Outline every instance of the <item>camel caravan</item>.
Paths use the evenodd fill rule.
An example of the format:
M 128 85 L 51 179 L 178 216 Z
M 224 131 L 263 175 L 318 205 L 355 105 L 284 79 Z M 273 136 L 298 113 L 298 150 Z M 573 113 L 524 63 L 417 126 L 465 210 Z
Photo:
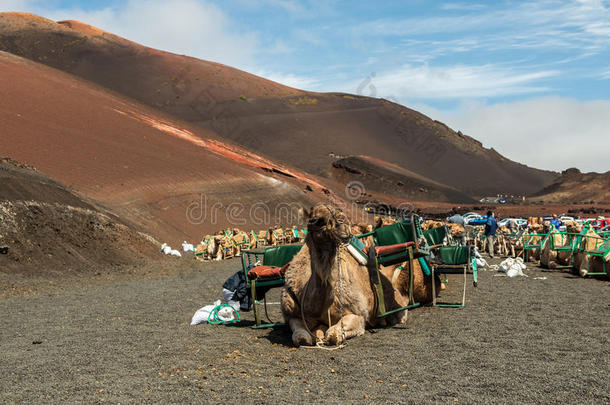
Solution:
M 607 276 L 610 262 L 610 234 L 594 230 L 590 223 L 580 224 L 575 221 L 567 221 L 563 223 L 565 230 L 560 230 L 550 221 L 535 217 L 530 217 L 525 228 L 518 231 L 512 230 L 505 226 L 499 227 L 494 240 L 494 251 L 505 257 L 520 257 L 526 262 L 538 262 L 541 267 L 547 269 L 571 269 L 573 273 L 583 277 L 595 275 Z M 469 236 L 468 241 L 484 252 L 487 247 L 484 241 L 483 226 L 470 227 L 466 226 Z
M 240 256 L 243 269 L 238 273 L 251 300 L 249 306 L 254 310 L 255 328 L 263 328 L 286 324 L 290 327 L 294 346 L 342 347 L 347 339 L 364 334 L 366 329 L 407 322 L 408 310 L 423 305 L 460 308 L 465 306 L 467 280 L 472 277 L 473 286 L 477 287 L 477 271 L 479 252 L 491 247 L 484 241 L 483 226 L 461 225 L 450 221 L 424 220 L 415 215 L 405 218 L 376 217 L 373 224 L 352 223 L 346 214 L 338 208 L 325 204 L 320 204 L 305 211 L 306 229 L 274 227 L 263 231 L 247 233 L 238 229 L 228 229 L 206 236 L 195 252 L 199 260 L 219 260 Z M 610 258 L 610 238 L 595 231 L 590 225 L 567 222 L 561 232 L 552 222 L 531 218 L 523 230 L 499 226 L 492 248 L 502 256 L 521 257 L 526 261 L 537 260 L 542 267 L 552 269 L 569 267 L 582 276 L 593 275 L 607 275 L 607 265 Z M 274 288 L 281 288 L 280 304 L 284 323 L 273 323 L 267 312 L 266 292 Z M 461 303 L 437 303 L 448 287 L 446 273 L 463 277 L 463 286 L 451 281 L 451 288 L 457 285 L 462 296 Z M 262 306 L 268 323 L 263 322 Z
M 273 246 L 297 243 L 304 241 L 306 229 L 299 229 L 295 226 L 283 229 L 282 227 L 278 226 L 266 230 L 246 232 L 237 228 L 229 228 L 224 230 L 220 230 L 214 234 L 210 235 L 205 235 L 200 243 L 196 246 L 195 253 L 196 258 L 201 261 L 214 260 L 218 261 L 235 257 L 240 257 L 242 249 L 255 249 L 267 246 Z
M 320 204 L 305 212 L 307 231 L 301 244 L 269 246 L 261 250 L 242 250 L 242 263 L 247 286 L 251 294 L 255 319 L 255 327 L 262 328 L 279 325 L 268 318 L 265 294 L 272 287 L 282 288 L 280 304 L 285 323 L 291 327 L 293 343 L 298 346 L 341 346 L 347 339 L 363 334 L 366 329 L 406 322 L 408 310 L 423 305 L 464 307 L 467 275 L 472 275 L 475 287 L 477 280 L 473 246 L 455 242 L 466 232 L 463 227 L 436 226 L 428 221 L 421 223 L 419 217 L 415 215 L 399 220 L 387 217 L 376 218 L 373 224 L 352 223 L 344 212 L 330 205 Z M 453 304 L 436 303 L 439 293 L 447 289 L 439 276 L 444 273 L 464 275 L 462 302 Z M 259 306 L 263 306 L 269 323 L 262 323 Z

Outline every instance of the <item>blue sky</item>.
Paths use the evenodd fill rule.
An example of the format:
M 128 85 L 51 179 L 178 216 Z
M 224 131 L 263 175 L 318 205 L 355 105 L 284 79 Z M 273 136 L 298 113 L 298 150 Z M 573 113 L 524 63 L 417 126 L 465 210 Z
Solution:
M 0 9 L 29 11 L 54 19 L 78 19 L 140 43 L 165 50 L 220 62 L 296 87 L 317 91 L 341 91 L 391 99 L 422 112 L 480 140 L 512 159 L 537 167 L 558 170 L 574 166 L 586 171 L 609 171 L 608 152 L 610 145 L 610 0 L 552 1 L 488 1 L 479 3 L 458 1 L 371 1 L 199 0 L 138 0 L 120 1 L 0 0 Z

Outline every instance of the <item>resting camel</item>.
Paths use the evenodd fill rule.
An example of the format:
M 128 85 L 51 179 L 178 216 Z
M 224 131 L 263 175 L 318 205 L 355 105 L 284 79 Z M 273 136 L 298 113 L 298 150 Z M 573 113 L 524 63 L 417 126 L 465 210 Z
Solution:
M 602 272 L 603 266 L 603 259 L 606 263 L 605 264 L 606 269 L 610 268 L 610 254 L 603 258 L 601 257 L 585 255 L 584 250 L 592 251 L 600 248 L 604 241 L 592 228 L 589 228 L 585 236 L 582 240 L 579 249 L 574 254 L 573 268 L 576 270 L 581 277 L 586 277 L 589 272 Z
M 391 225 L 397 222 L 394 218 L 389 217 L 385 216 L 375 216 L 374 219 L 375 224 L 374 228 L 376 229 L 383 226 Z
M 565 224 L 568 235 L 563 234 L 556 229 L 552 230 L 542 246 L 540 254 L 540 265 L 545 268 L 554 269 L 560 266 L 566 266 L 571 264 L 573 251 L 557 251 L 551 249 L 552 246 L 557 247 L 570 246 L 574 241 L 581 229 L 577 223 L 573 221 L 567 221 Z
M 427 230 L 436 228 L 442 226 L 446 225 L 445 224 L 444 222 L 435 220 L 425 220 L 421 225 L 422 230 Z
M 539 244 L 542 240 L 543 236 L 527 236 L 533 234 L 538 235 L 542 235 L 546 233 L 544 224 L 534 223 L 536 224 L 529 225 L 529 229 L 527 233 L 523 235 L 529 244 Z M 540 249 L 536 248 L 537 249 L 530 249 L 528 253 L 528 259 L 534 259 L 534 261 L 538 261 L 540 258 Z M 523 249 L 523 246 L 520 247 Z
M 210 235 L 205 235 L 200 244 L 197 245 L 196 250 L 196 259 L 200 261 L 203 261 L 208 259 L 208 247 L 211 237 Z
M 216 234 L 209 239 L 207 245 L 207 256 L 209 260 L 214 260 L 221 261 L 224 257 L 224 250 L 222 247 L 222 243 L 224 236 L 222 235 Z
M 241 255 L 241 249 L 248 248 L 250 243 L 250 239 L 247 233 L 237 228 L 233 228 L 232 232 L 232 236 L 230 238 L 233 245 L 233 255 L 237 257 Z
M 279 226 L 275 226 L 277 227 L 269 228 L 268 230 L 265 237 L 266 239 L 267 245 L 271 246 L 275 246 L 279 244 L 284 244 L 286 240 L 284 233 L 281 227 Z
M 291 244 L 291 243 L 295 243 L 299 241 L 299 239 L 295 234 L 295 230 L 297 230 L 296 226 L 294 226 L 290 228 L 285 228 L 284 232 L 286 239 L 286 243 Z
M 281 296 L 281 307 L 284 318 L 292 330 L 292 341 L 297 346 L 314 344 L 317 340 L 330 345 L 337 345 L 352 337 L 364 334 L 365 328 L 374 327 L 406 321 L 406 312 L 400 312 L 381 319 L 377 317 L 378 305 L 371 283 L 367 267 L 359 264 L 347 249 L 346 244 L 352 236 L 351 226 L 347 217 L 342 211 L 327 205 L 321 204 L 306 212 L 308 220 L 308 230 L 304 246 L 293 259 L 285 274 L 285 283 Z M 408 295 L 408 272 L 402 271 L 397 272 L 391 267 L 382 271 L 382 284 L 387 311 L 409 305 Z M 417 264 L 414 268 L 414 295 L 423 303 L 432 302 L 430 277 L 425 277 Z
M 364 223 L 360 222 L 351 226 L 351 231 L 353 236 L 356 236 L 371 232 L 373 231 L 373 225 L 368 225 Z M 370 235 L 359 239 L 366 245 L 364 246 L 369 246 L 373 245 L 373 239 L 372 235 Z
M 257 242 L 256 243 L 257 247 L 267 245 L 267 231 L 265 230 L 260 230 L 256 235 Z

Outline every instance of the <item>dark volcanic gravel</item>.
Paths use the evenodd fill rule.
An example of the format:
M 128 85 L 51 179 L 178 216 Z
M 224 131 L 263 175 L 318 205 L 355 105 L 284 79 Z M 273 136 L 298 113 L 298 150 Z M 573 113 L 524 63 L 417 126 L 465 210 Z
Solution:
M 162 273 L 93 277 L 7 288 L 8 275 L 0 273 L 4 294 L 0 296 L 1 323 L 0 334 L 0 402 L 53 403 L 264 403 L 342 402 L 409 403 L 608 403 L 610 395 L 610 352 L 608 342 L 610 311 L 610 285 L 607 281 L 575 278 L 568 273 L 545 272 L 532 268 L 527 270 L 528 278 L 509 279 L 490 271 L 480 273 L 479 289 L 468 288 L 465 309 L 420 308 L 410 311 L 408 325 L 377 330 L 354 339 L 342 350 L 331 351 L 292 348 L 288 329 L 251 330 L 252 313 L 244 314 L 245 321 L 238 326 L 188 325 L 192 314 L 200 307 L 220 298 L 220 285 L 240 265 L 237 260 L 211 264 L 195 264 L 185 259 L 166 264 Z M 453 278 L 443 299 L 458 298 L 460 285 Z M 279 305 L 270 305 L 272 318 L 279 318 Z M 273 292 L 270 301 L 278 302 L 278 293 Z

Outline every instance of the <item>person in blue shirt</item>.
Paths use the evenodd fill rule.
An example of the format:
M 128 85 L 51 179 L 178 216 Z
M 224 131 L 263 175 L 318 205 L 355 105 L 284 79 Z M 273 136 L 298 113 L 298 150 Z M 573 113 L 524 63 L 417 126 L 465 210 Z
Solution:
M 496 220 L 492 211 L 487 211 L 487 221 L 485 227 L 485 235 L 488 247 L 489 254 L 492 259 L 494 256 L 494 243 L 495 235 L 498 225 Z
M 553 217 L 550 222 L 551 222 L 551 224 L 555 226 L 556 229 L 560 229 L 558 228 L 563 225 L 562 221 L 558 219 L 557 215 L 555 214 L 553 214 Z

